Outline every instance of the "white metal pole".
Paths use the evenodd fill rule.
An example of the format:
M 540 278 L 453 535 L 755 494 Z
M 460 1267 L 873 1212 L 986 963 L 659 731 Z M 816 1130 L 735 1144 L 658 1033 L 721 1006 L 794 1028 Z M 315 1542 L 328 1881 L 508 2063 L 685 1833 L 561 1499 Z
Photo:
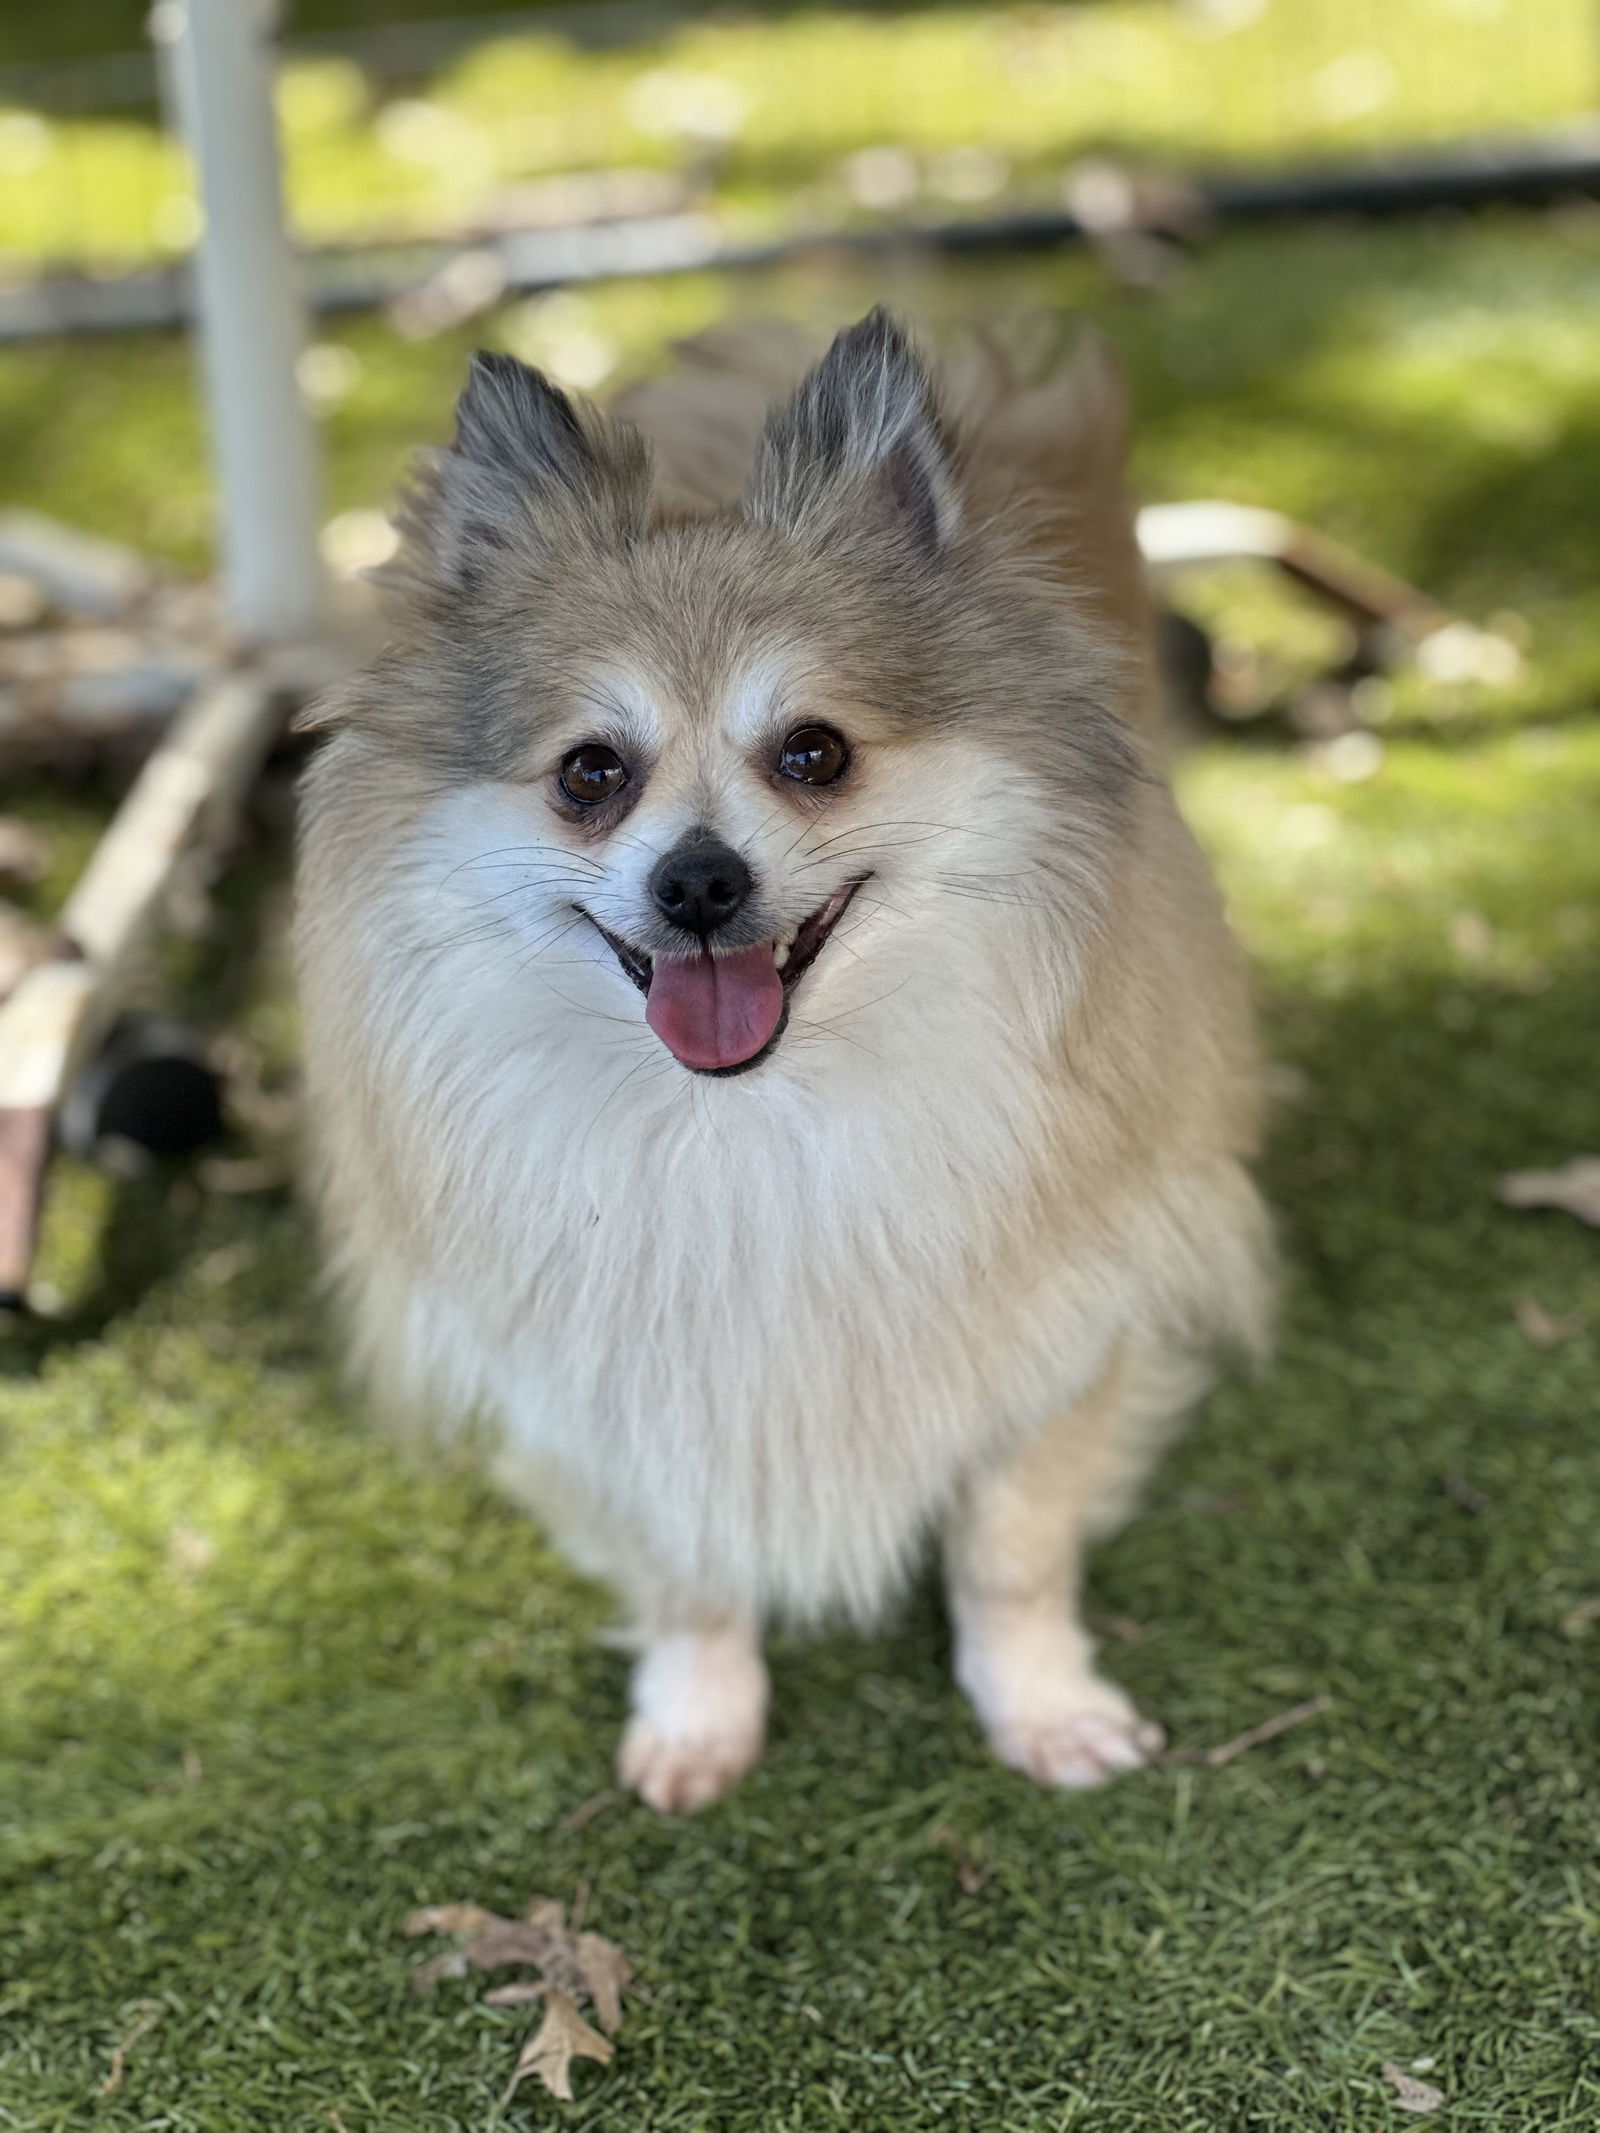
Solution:
M 304 305 L 285 225 L 274 101 L 274 0 L 162 0 L 152 15 L 152 34 L 169 47 L 183 130 L 193 158 L 203 220 L 195 264 L 199 317 L 220 500 L 221 535 L 228 606 L 235 624 L 252 640 L 280 640 L 310 633 L 321 619 L 324 590 L 318 552 L 319 474 L 313 428 L 298 387 L 295 367 L 304 342 Z

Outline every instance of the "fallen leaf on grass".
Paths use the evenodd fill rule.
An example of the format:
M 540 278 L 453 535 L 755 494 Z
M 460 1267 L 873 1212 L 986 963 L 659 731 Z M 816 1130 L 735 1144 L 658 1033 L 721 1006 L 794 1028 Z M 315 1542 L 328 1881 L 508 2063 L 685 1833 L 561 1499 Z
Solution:
M 507 2103 L 522 2081 L 535 2073 L 551 2094 L 565 2101 L 574 2100 L 569 2068 L 574 2057 L 585 2057 L 606 2065 L 613 2058 L 615 2046 L 586 2022 L 571 1996 L 554 1990 L 549 1994 L 544 2021 L 523 2047 L 502 2101 Z
M 1444 2093 L 1404 2070 L 1394 2062 L 1385 2062 L 1381 2069 L 1383 2077 L 1394 2090 L 1394 2102 L 1397 2108 L 1419 2114 L 1427 2114 L 1438 2110 L 1446 2100 Z
M 445 1979 L 522 1963 L 539 1970 L 539 1979 L 516 1980 L 487 1991 L 484 2002 L 497 2006 L 521 2006 L 543 2000 L 546 2013 L 538 2031 L 524 2046 L 506 2093 L 507 2100 L 522 2080 L 536 2073 L 553 2095 L 571 2101 L 569 2066 L 574 2056 L 609 2062 L 614 2047 L 583 2018 L 578 2002 L 588 2000 L 603 2031 L 614 2036 L 623 2020 L 622 1996 L 634 1974 L 626 1952 L 600 1932 L 577 1929 L 587 1901 L 587 1884 L 579 1892 L 571 1922 L 560 1900 L 534 1897 L 523 1919 L 513 1919 L 468 1902 L 429 1906 L 412 1913 L 404 1923 L 407 1934 L 456 1933 L 466 1936 L 460 1946 L 419 1966 L 412 1974 L 413 1989 L 427 1994 Z
M 621 1994 L 633 1978 L 632 1965 L 623 1950 L 605 1937 L 591 1930 L 577 1935 L 576 1953 L 579 1969 L 602 2029 L 613 2036 L 620 2027 L 622 2019 Z
M 1497 1194 L 1503 1203 L 1514 1208 L 1549 1208 L 1567 1212 L 1589 1224 L 1600 1226 L 1600 1157 L 1585 1155 L 1574 1157 L 1557 1169 L 1517 1171 L 1503 1175 L 1498 1181 Z
M 466 1954 L 460 1950 L 454 1950 L 432 1959 L 416 1968 L 412 1973 L 411 1982 L 413 1990 L 420 1995 L 426 1996 L 434 1991 L 441 1982 L 464 1978 L 472 1967 Z
M 408 1936 L 416 1937 L 431 1933 L 459 1932 L 478 1933 L 493 1927 L 513 1923 L 482 1906 L 467 1903 L 423 1907 L 408 1916 L 404 1929 Z
M 444 1931 L 467 1932 L 470 1936 L 461 1947 L 420 1966 L 413 1975 L 413 1989 L 425 1994 L 443 1979 L 464 1977 L 469 1968 L 490 1970 L 515 1964 L 532 1964 L 549 1979 L 571 1989 L 581 1981 L 575 1947 L 565 1928 L 560 1905 L 553 1906 L 557 1918 L 507 1919 L 472 1905 L 453 1905 L 414 1915 L 406 1927 L 411 1932 Z M 420 1923 L 426 1919 L 443 1923 Z
M 544 1981 L 520 1980 L 486 1990 L 483 2002 L 488 2005 L 508 2007 L 532 2004 L 544 1998 L 550 1989 Z
M 1534 1297 L 1525 1295 L 1514 1300 L 1513 1313 L 1517 1324 L 1530 1343 L 1538 1347 L 1546 1348 L 1561 1344 L 1577 1336 L 1584 1330 L 1585 1320 L 1581 1313 L 1558 1315 L 1548 1313 Z

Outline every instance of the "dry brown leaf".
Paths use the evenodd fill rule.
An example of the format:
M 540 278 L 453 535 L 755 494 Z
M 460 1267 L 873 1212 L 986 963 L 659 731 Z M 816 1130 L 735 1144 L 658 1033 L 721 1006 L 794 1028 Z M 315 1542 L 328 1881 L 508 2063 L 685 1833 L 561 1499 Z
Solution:
M 570 2063 L 577 2056 L 608 2063 L 615 2048 L 580 2013 L 579 2001 L 588 1999 L 603 2030 L 614 2036 L 623 2019 L 622 1995 L 634 1976 L 630 1960 L 619 1946 L 598 1932 L 578 1930 L 590 1894 L 587 1883 L 579 1885 L 571 1921 L 561 1901 L 535 1896 L 522 1920 L 512 1919 L 475 1904 L 461 1903 L 424 1907 L 405 1920 L 408 1934 L 445 1932 L 465 1935 L 459 1946 L 416 1968 L 411 1982 L 419 1992 L 430 1992 L 442 1979 L 464 1977 L 470 1969 L 489 1970 L 509 1963 L 527 1964 L 539 1970 L 540 1978 L 515 1980 L 485 1992 L 484 2003 L 498 2007 L 525 2006 L 543 1999 L 546 2013 L 537 2032 L 524 2044 L 505 2094 L 507 2102 L 524 2079 L 536 2074 L 552 2095 L 571 2101 Z
M 616 2048 L 583 2018 L 574 1999 L 565 1992 L 550 1991 L 542 2025 L 524 2045 L 504 2096 L 507 2102 L 524 2079 L 536 2074 L 550 2093 L 561 2100 L 574 2101 L 570 2078 L 571 2061 L 578 2056 L 609 2064 Z
M 1561 1344 L 1577 1336 L 1584 1330 L 1585 1320 L 1582 1314 L 1555 1315 L 1547 1311 L 1534 1297 L 1525 1295 L 1514 1300 L 1513 1311 L 1516 1322 L 1527 1339 L 1535 1346 L 1545 1348 Z
M 431 1933 L 457 1932 L 479 1933 L 495 1926 L 509 1925 L 513 1922 L 479 1905 L 468 1903 L 458 1903 L 425 1907 L 411 1913 L 405 1921 L 404 1930 L 411 1938 Z
M 441 1982 L 460 1979 L 467 1975 L 471 1966 L 465 1953 L 460 1950 L 454 1950 L 429 1960 L 412 1971 L 411 1984 L 414 1991 L 424 1996 L 434 1991 Z
M 522 1963 L 537 1968 L 548 1985 L 573 1995 L 586 1991 L 577 1941 L 567 1925 L 564 1906 L 554 1899 L 534 1898 L 524 1919 L 518 1921 L 469 1903 L 427 1907 L 412 1914 L 406 1921 L 407 1933 L 452 1932 L 468 1935 L 459 1947 L 422 1965 L 413 1973 L 413 1988 L 423 1994 L 430 1992 L 443 1980 L 464 1977 L 469 1968 L 487 1971 Z
M 1504 1204 L 1517 1208 L 1549 1208 L 1564 1211 L 1589 1224 L 1600 1226 L 1600 1157 L 1580 1154 L 1556 1169 L 1518 1171 L 1503 1175 L 1498 1182 L 1498 1196 Z
M 576 1937 L 576 1961 L 602 2030 L 614 2036 L 622 2022 L 621 1994 L 632 1980 L 633 1968 L 627 1956 L 619 1946 L 599 1933 L 586 1931 Z
M 1385 2062 L 1381 2069 L 1383 2077 L 1393 2087 L 1395 2107 L 1409 2112 L 1427 2114 L 1438 2110 L 1446 2100 L 1443 2092 L 1409 2073 L 1394 2062 Z
M 486 1971 L 517 1964 L 530 1964 L 540 1969 L 549 1981 L 571 1991 L 582 1984 L 574 1946 L 563 1928 L 552 1929 L 550 1923 L 508 1920 L 489 1914 L 490 1923 L 449 1954 L 433 1959 L 414 1972 L 413 1985 L 420 1992 L 429 1992 L 442 1979 L 463 1977 L 469 1968 Z M 425 1928 L 421 1930 L 457 1930 L 461 1928 Z
M 483 1994 L 484 2004 L 507 2007 L 531 2004 L 544 1998 L 550 1987 L 543 1981 L 522 1980 L 491 1988 Z

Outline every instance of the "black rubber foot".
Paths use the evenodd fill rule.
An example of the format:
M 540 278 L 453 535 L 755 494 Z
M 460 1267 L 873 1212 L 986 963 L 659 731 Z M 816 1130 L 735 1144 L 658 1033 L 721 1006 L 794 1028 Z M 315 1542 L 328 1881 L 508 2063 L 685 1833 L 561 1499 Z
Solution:
M 91 1158 L 102 1142 L 112 1138 L 156 1155 L 186 1154 L 218 1138 L 224 1129 L 220 1079 L 207 1062 L 199 1035 L 179 1023 L 146 1014 L 127 1014 L 118 1020 L 101 1050 L 79 1076 L 59 1110 L 57 1129 L 61 1144 L 72 1153 Z

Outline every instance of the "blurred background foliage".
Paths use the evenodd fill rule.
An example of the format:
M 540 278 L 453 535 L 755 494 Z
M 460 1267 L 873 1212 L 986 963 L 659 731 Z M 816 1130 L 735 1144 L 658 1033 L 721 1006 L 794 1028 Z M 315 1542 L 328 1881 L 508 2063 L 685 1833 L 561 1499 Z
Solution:
M 1088 5 L 663 11 L 624 4 L 523 13 L 500 30 L 492 13 L 406 32 L 402 10 L 348 3 L 292 7 L 280 96 L 292 212 L 308 242 L 426 234 L 516 212 L 515 188 L 549 176 L 626 168 L 690 173 L 736 237 L 867 223 L 885 216 L 1058 203 L 1064 164 L 1090 150 L 1228 167 L 1435 144 L 1578 118 L 1592 104 L 1600 71 L 1593 8 L 1581 0 L 1289 0 L 1098 0 Z M 13 10 L 0 40 L 0 263 L 66 259 L 108 266 L 181 255 L 196 227 L 182 157 L 159 127 L 149 70 L 87 63 L 140 44 L 138 9 L 80 3 L 68 9 Z

